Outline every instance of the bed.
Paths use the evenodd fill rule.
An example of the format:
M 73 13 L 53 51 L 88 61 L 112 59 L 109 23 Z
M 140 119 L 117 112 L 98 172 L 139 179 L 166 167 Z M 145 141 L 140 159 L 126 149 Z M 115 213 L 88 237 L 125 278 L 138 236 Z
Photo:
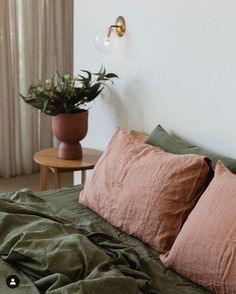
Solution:
M 200 294 L 213 293 L 205 288 L 178 274 L 173 270 L 164 266 L 159 257 L 159 253 L 148 245 L 122 231 L 109 223 L 97 213 L 86 207 L 78 202 L 81 193 L 85 188 L 81 185 L 54 190 L 34 193 L 26 189 L 15 192 L 0 194 L 0 267 L 1 271 L 0 280 L 0 293 L 13 293 L 5 281 L 12 276 L 16 277 L 20 280 L 15 293 L 46 293 L 50 294 L 65 293 L 94 293 L 98 294 L 123 293 L 131 294 L 140 293 L 173 294 Z M 135 137 L 141 141 L 146 140 L 146 135 L 134 132 Z
M 13 193 L 6 193 L 0 195 L 1 219 L 0 223 L 1 239 L 0 251 L 1 255 L 1 264 L 0 287 L 1 293 L 12 293 L 6 284 L 6 280 L 9 275 L 15 275 L 19 277 L 20 283 L 15 293 L 95 293 L 99 294 L 114 293 L 126 293 L 195 294 L 211 293 L 209 291 L 181 277 L 171 270 L 167 270 L 160 262 L 158 252 L 134 238 L 127 235 L 106 222 L 97 214 L 78 203 L 78 196 L 83 186 L 76 186 L 32 194 L 29 190 L 23 190 Z

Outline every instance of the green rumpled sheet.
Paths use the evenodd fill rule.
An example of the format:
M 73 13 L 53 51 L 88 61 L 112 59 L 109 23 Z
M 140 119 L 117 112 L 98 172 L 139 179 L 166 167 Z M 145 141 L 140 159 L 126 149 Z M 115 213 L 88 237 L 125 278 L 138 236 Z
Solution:
M 27 189 L 12 193 L 0 194 L 0 292 L 5 294 L 12 293 L 47 293 L 54 294 L 58 293 L 109 294 L 157 293 L 164 294 L 201 294 L 210 292 L 191 282 L 181 277 L 174 272 L 163 267 L 159 259 L 159 254 L 155 250 L 115 228 L 105 221 L 97 214 L 78 203 L 78 196 L 82 186 L 33 194 Z M 8 288 L 6 284 L 6 277 L 15 273 L 20 279 L 20 285 L 15 289 Z

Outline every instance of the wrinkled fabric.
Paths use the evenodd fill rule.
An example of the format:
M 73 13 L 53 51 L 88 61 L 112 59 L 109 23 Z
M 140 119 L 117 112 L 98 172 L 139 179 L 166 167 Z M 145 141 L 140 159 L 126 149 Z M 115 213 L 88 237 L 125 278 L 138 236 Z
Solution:
M 236 293 L 236 177 L 219 161 L 216 166 L 215 176 L 207 189 L 200 199 L 188 218 L 180 232 L 170 252 L 165 255 L 161 256 L 162 263 L 168 267 L 172 268 L 182 275 L 208 288 L 216 294 L 232 294 Z
M 14 264 L 20 270 L 33 279 L 35 284 L 41 292 L 54 293 L 59 293 L 62 291 L 75 291 L 79 293 L 91 293 L 96 286 L 96 293 L 110 293 L 111 286 L 114 293 L 120 293 L 124 291 L 131 294 L 152 292 L 151 289 L 150 277 L 143 272 L 141 268 L 139 258 L 133 249 L 121 244 L 111 237 L 97 233 L 85 236 L 68 221 L 45 210 L 44 201 L 41 201 L 31 194 L 21 194 L 16 195 L 20 202 L 8 199 L 0 198 L 0 227 L 1 237 L 0 254 L 3 261 Z M 20 195 L 27 199 L 27 203 L 21 202 Z
M 105 219 L 128 234 L 136 237 L 148 244 L 160 252 L 167 252 L 171 247 L 189 213 L 196 203 L 208 180 L 209 168 L 208 164 L 203 156 L 191 155 L 178 155 L 166 152 L 159 148 L 148 145 L 138 141 L 131 135 L 119 128 L 112 138 L 107 148 L 96 165 L 90 182 L 86 182 L 84 191 L 80 194 L 80 203 L 90 208 L 101 215 Z
M 167 269 L 162 265 L 159 259 L 159 253 L 138 240 L 127 235 L 106 222 L 97 214 L 86 208 L 78 203 L 78 195 L 82 187 L 66 188 L 33 194 L 27 190 L 19 192 L 0 195 L 0 257 L 0 293 L 13 293 L 6 285 L 6 277 L 11 274 L 15 274 L 20 278 L 21 284 L 13 291 L 18 294 L 51 293 L 87 293 L 91 294 L 122 293 L 195 294 L 206 294 L 210 292 Z

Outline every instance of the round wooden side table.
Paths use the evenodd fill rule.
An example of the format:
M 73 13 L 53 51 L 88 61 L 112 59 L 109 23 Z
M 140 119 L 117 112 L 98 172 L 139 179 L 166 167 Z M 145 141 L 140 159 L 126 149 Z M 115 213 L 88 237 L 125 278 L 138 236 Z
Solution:
M 34 154 L 34 161 L 40 165 L 40 187 L 41 191 L 47 190 L 47 180 L 48 170 L 51 170 L 53 173 L 53 180 L 54 188 L 60 188 L 61 184 L 61 173 L 66 172 L 81 171 L 81 181 L 84 185 L 86 178 L 86 170 L 93 169 L 98 160 L 102 154 L 102 151 L 90 148 L 82 148 L 83 155 L 82 159 L 74 160 L 68 160 L 62 159 L 58 157 L 58 148 L 49 148 L 41 150 Z

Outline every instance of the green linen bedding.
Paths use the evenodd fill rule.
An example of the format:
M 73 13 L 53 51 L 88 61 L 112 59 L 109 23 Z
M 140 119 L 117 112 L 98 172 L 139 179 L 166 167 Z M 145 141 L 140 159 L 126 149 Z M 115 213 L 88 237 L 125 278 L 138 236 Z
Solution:
M 158 252 L 136 239 L 129 236 L 112 226 L 91 210 L 82 206 L 78 202 L 78 197 L 81 186 L 32 194 L 29 190 L 23 190 L 13 193 L 0 194 L 0 292 L 5 294 L 12 293 L 48 293 L 55 294 L 59 293 L 108 294 L 158 293 L 163 294 L 202 294 L 210 292 L 195 284 L 181 277 L 171 270 L 167 270 L 160 262 Z M 9 275 L 17 275 L 21 281 L 16 289 L 7 288 L 6 280 Z

